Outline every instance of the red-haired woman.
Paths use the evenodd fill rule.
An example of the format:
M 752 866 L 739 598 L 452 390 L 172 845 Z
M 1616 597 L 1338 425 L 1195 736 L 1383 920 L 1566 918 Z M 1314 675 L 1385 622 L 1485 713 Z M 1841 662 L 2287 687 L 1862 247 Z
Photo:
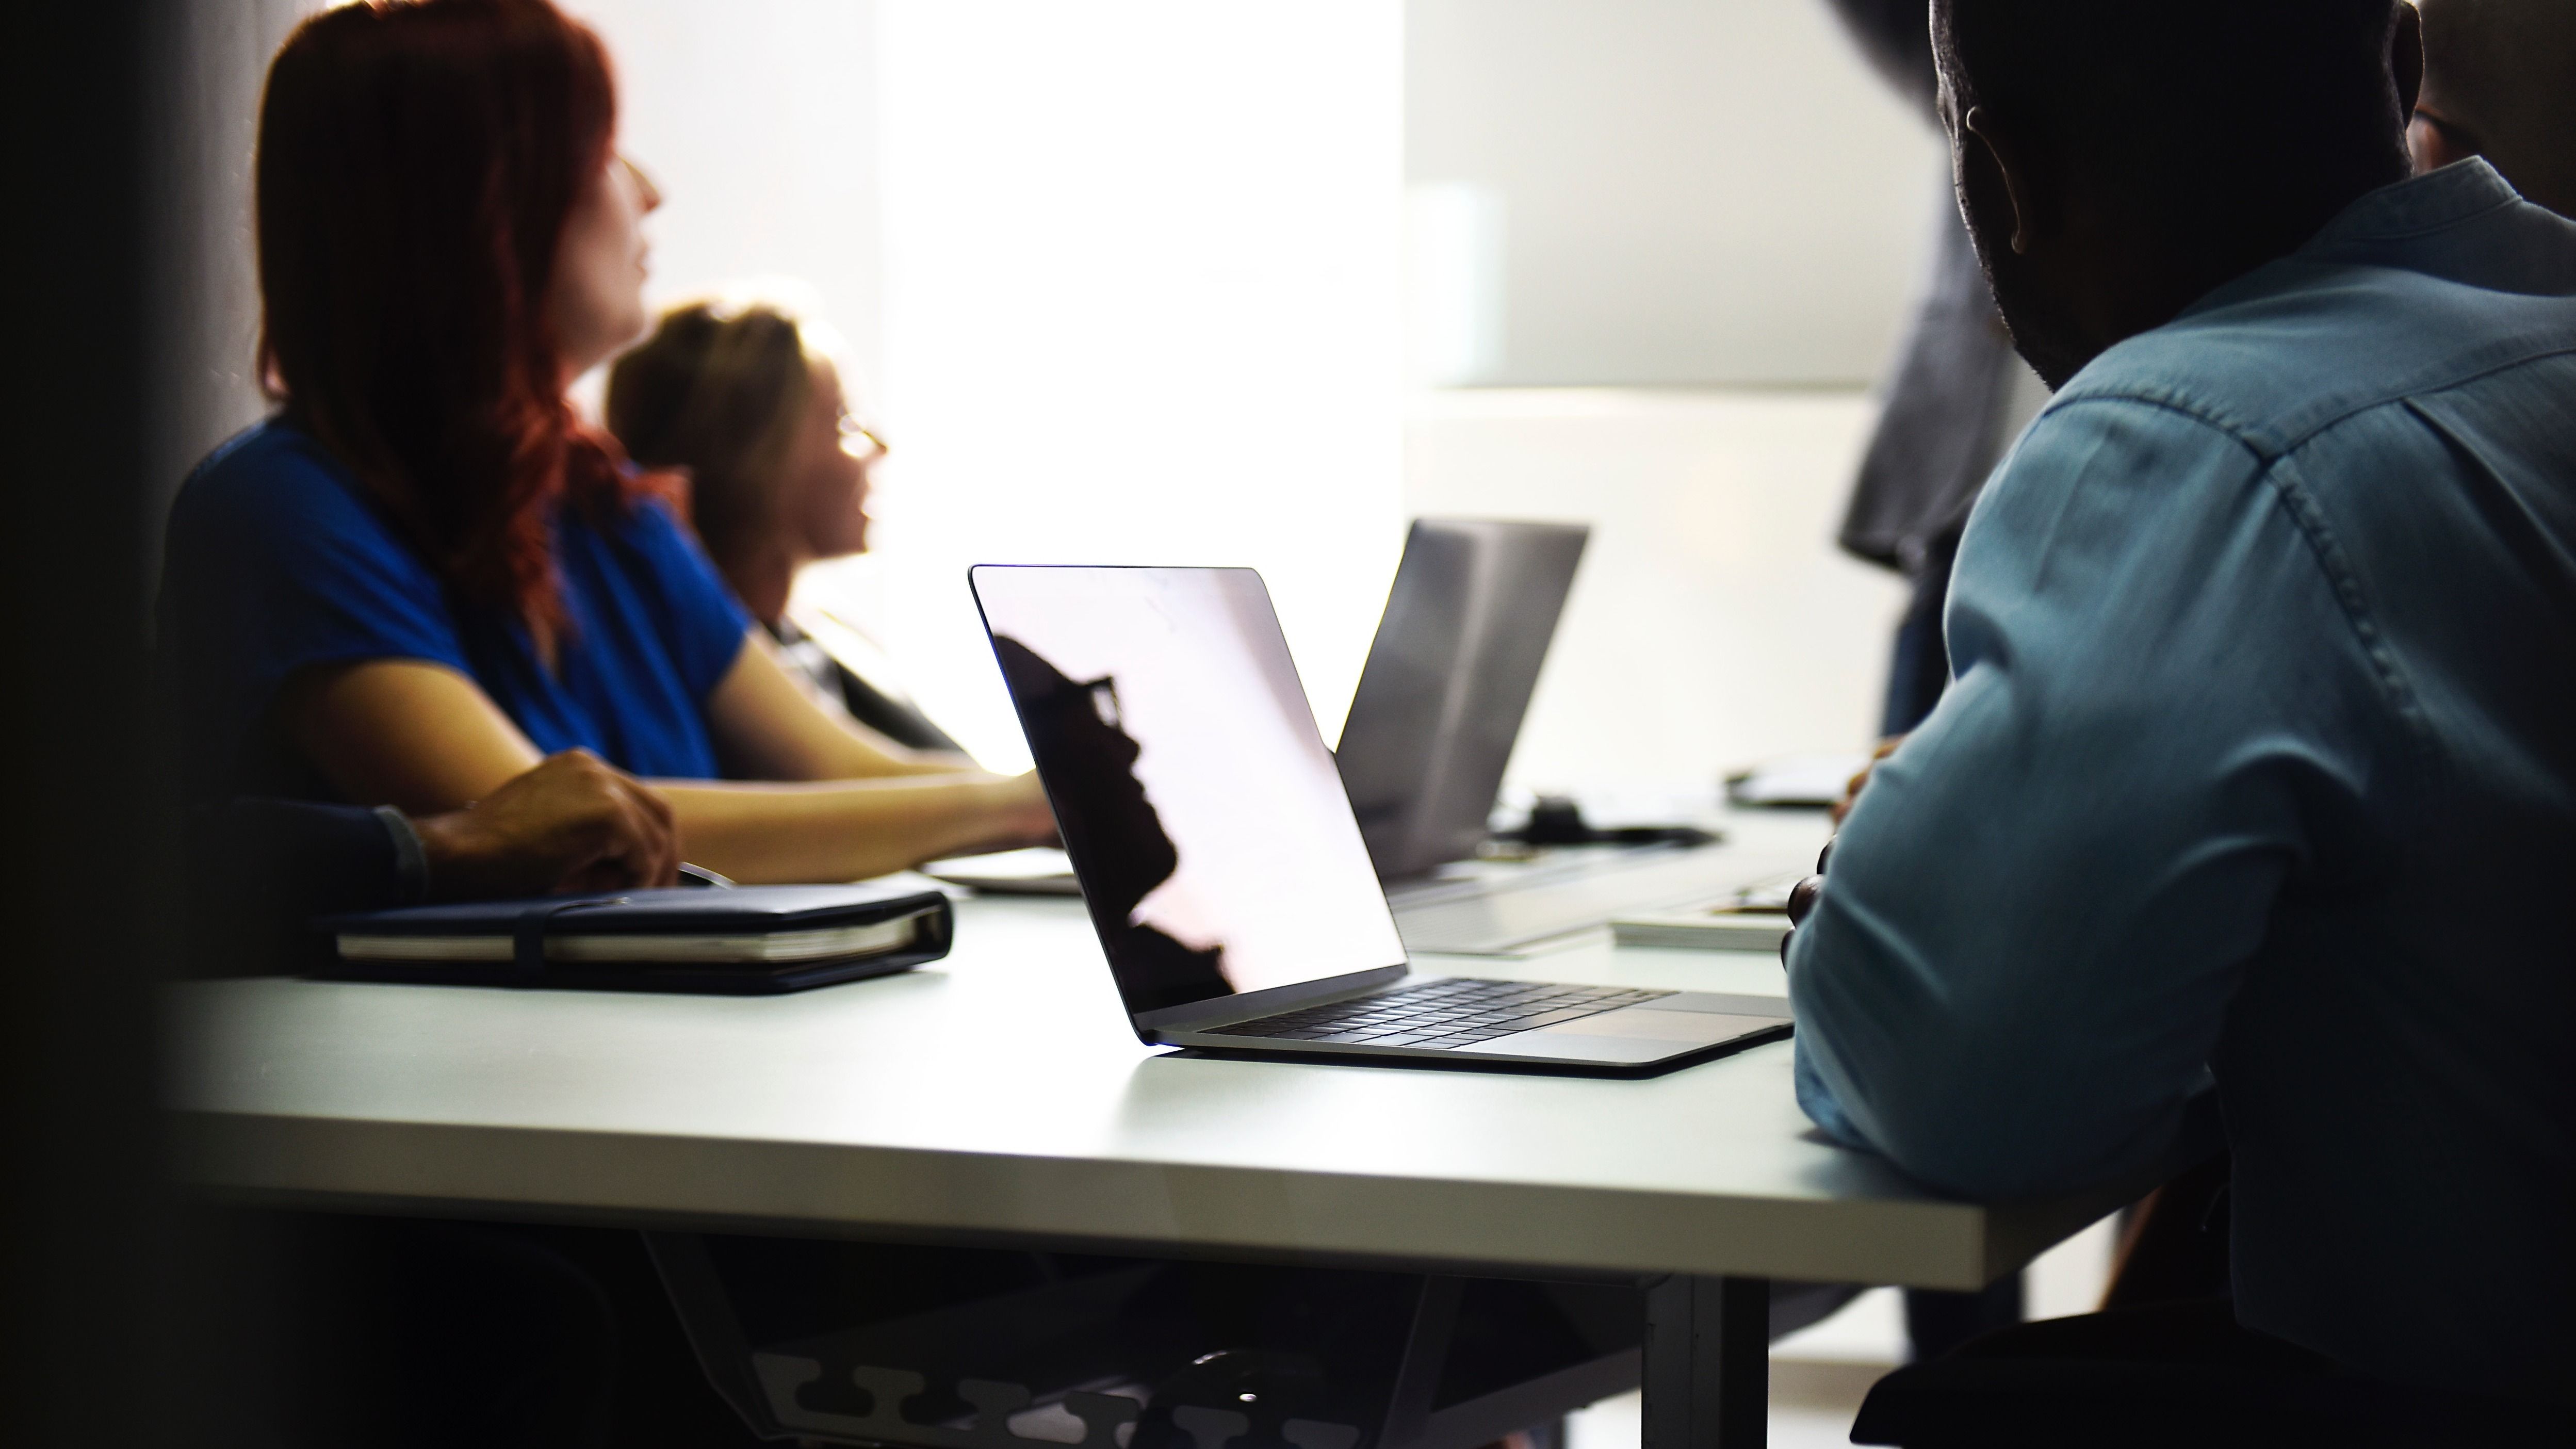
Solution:
M 661 783 L 689 859 L 744 880 L 855 879 L 937 856 L 1049 838 L 1052 822 L 1034 781 L 981 774 L 960 756 L 906 752 L 826 714 L 790 674 L 673 513 L 664 481 L 626 467 L 608 439 L 576 420 L 566 385 L 642 333 L 646 251 L 639 223 L 659 197 L 614 150 L 614 84 L 597 38 L 541 0 L 377 0 L 323 12 L 300 27 L 272 63 L 260 121 L 256 177 L 263 377 L 281 411 L 210 456 L 181 491 L 170 520 L 161 627 L 196 795 L 324 795 L 418 812 L 449 810 L 479 798 L 553 751 L 580 746 Z

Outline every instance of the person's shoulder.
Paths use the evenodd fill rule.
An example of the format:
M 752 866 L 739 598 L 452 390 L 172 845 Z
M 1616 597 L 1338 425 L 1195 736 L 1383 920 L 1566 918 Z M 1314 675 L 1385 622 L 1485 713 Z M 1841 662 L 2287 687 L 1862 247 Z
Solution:
M 2338 279 L 2310 277 L 2297 285 L 2214 303 L 2111 347 L 2068 382 L 2050 409 L 2156 410 L 2198 423 L 2268 458 L 2280 457 L 2324 424 L 2407 392 L 2411 381 L 2388 366 L 2391 336 L 2366 288 L 2338 284 Z
M 2150 377 L 2102 377 L 2089 368 L 2055 394 L 2005 452 L 1986 491 L 2022 492 L 2043 479 L 2051 490 L 2083 480 L 2096 490 L 2133 474 L 2152 473 L 2166 480 L 2157 493 L 2172 494 L 2178 477 L 2213 471 L 2211 465 L 2224 460 L 2218 471 L 2260 470 L 2267 458 L 2225 408 L 2206 405 L 2196 390 Z
M 274 491 L 310 489 L 318 485 L 345 488 L 349 474 L 314 438 L 274 417 L 245 429 L 217 446 L 191 472 L 182 488 L 182 496 L 220 500 Z
M 173 528 L 292 530 L 365 516 L 366 510 L 353 477 L 314 438 L 273 418 L 241 432 L 212 451 L 189 475 L 173 502 Z
M 2175 390 L 2089 386 L 2082 375 L 2047 404 L 2002 457 L 1973 508 L 1958 562 L 1964 572 L 1972 559 L 2032 583 L 2043 559 L 2086 558 L 2076 575 L 2125 567 L 2113 562 L 2192 550 L 2203 520 L 2238 513 L 2248 501 L 2259 501 L 2272 460 L 2225 418 Z
M 654 491 L 632 490 L 612 505 L 568 507 L 564 515 L 568 526 L 586 529 L 617 544 L 657 573 L 676 567 L 694 569 L 705 566 L 703 549 L 677 503 Z
M 671 499 L 656 492 L 640 491 L 630 495 L 618 526 L 629 537 L 659 545 L 679 544 L 684 546 L 694 544 L 695 534 L 676 503 Z
M 1983 489 L 1971 517 L 1970 537 L 2014 537 L 2013 551 L 2032 552 L 2046 539 L 2062 550 L 2080 536 L 2091 544 L 2135 550 L 2151 536 L 2169 545 L 2182 534 L 2162 524 L 2177 516 L 2205 511 L 2243 493 L 2264 474 L 2269 460 L 2224 420 L 2167 393 L 2069 386 L 2048 404 L 2008 449 Z
M 430 572 L 389 515 L 371 499 L 355 476 L 310 435 L 273 419 L 236 436 L 212 452 L 186 480 L 172 504 L 167 529 L 168 553 L 173 569 L 280 574 L 303 578 L 338 577 L 352 570 L 407 580 L 406 587 L 425 587 Z
M 2166 325 L 2116 344 L 2078 374 L 2059 395 L 2060 402 L 2106 402 L 2170 409 L 2220 429 L 2269 458 L 2280 456 L 2371 410 L 2486 379 L 2532 359 L 2576 353 L 2576 226 L 2516 198 L 2488 173 L 2453 169 L 2365 196 L 2302 250 L 2228 283 Z
M 2058 405 L 2093 403 L 2164 409 L 2205 423 L 2270 459 L 2282 456 L 2363 413 L 2466 384 L 2529 358 L 2576 349 L 2576 314 L 2554 340 L 2522 319 L 2499 318 L 2469 289 L 2418 276 L 2360 277 L 2327 273 L 2301 287 L 2212 309 L 2123 342 L 2082 371 L 2057 398 Z

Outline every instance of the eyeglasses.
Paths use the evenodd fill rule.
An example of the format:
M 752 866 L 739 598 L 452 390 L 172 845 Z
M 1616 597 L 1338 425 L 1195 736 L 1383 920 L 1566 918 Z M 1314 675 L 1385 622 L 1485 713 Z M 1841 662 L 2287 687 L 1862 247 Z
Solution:
M 890 452 L 890 447 L 877 433 L 844 408 L 836 417 L 836 427 L 842 448 L 863 461 L 871 461 Z
M 1113 730 L 1123 730 L 1123 714 L 1113 678 L 1105 677 L 1076 685 L 1087 694 L 1094 714 L 1103 725 Z

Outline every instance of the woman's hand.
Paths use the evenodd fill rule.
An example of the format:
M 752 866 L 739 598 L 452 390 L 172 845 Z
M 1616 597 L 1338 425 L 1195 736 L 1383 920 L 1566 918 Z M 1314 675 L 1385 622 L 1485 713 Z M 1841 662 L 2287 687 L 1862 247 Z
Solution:
M 1032 771 L 1000 780 L 1003 788 L 998 795 L 1001 811 L 1001 822 L 1009 834 L 1008 843 L 1000 848 L 1057 845 L 1061 843 L 1057 824 L 1037 773 Z

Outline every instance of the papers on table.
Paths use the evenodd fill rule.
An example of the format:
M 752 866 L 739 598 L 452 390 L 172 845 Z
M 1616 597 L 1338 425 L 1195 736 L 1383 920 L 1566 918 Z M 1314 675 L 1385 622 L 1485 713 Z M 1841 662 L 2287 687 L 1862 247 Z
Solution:
M 1793 871 L 1752 883 L 1715 902 L 1680 909 L 1629 913 L 1611 919 L 1614 941 L 1621 946 L 1666 947 L 1775 953 L 1791 927 L 1786 911 L 1788 893 L 1804 875 Z

